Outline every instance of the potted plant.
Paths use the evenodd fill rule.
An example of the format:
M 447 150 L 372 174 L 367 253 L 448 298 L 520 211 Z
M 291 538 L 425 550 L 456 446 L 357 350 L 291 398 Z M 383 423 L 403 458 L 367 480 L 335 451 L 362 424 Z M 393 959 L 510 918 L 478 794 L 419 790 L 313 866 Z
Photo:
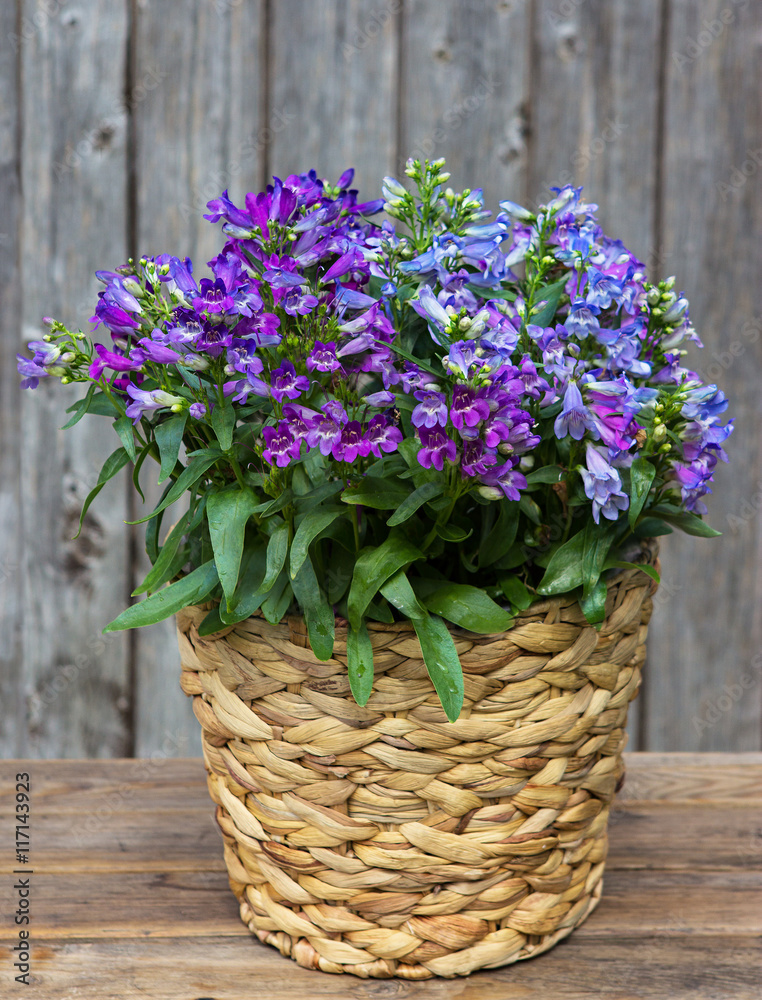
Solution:
M 535 213 L 506 201 L 492 220 L 479 190 L 451 191 L 442 161 L 408 163 L 412 190 L 387 177 L 379 199 L 359 204 L 349 170 L 331 187 L 312 172 L 279 180 L 238 208 L 226 193 L 209 204 L 211 222 L 224 221 L 225 242 L 207 277 L 196 279 L 189 260 L 162 254 L 104 272 L 94 321 L 111 331 L 108 346 L 55 322 L 18 365 L 28 388 L 49 377 L 89 386 L 66 427 L 92 412 L 112 419 L 120 440 L 83 508 L 128 464 L 139 492 L 147 457 L 159 462 L 162 500 L 142 519 L 152 568 L 134 595 L 150 595 L 121 613 L 106 630 L 132 628 L 177 615 L 184 689 L 194 700 L 232 887 L 250 930 L 304 966 L 365 976 L 450 977 L 535 955 L 569 933 L 598 901 L 605 858 L 607 810 L 621 778 L 627 706 L 638 688 L 652 593 L 658 582 L 656 536 L 678 529 L 710 537 L 702 502 L 732 424 L 720 422 L 728 402 L 683 364 L 687 342 L 700 344 L 672 279 L 652 285 L 634 254 L 602 232 L 580 190 L 566 185 Z M 167 530 L 164 512 L 178 501 L 185 504 Z

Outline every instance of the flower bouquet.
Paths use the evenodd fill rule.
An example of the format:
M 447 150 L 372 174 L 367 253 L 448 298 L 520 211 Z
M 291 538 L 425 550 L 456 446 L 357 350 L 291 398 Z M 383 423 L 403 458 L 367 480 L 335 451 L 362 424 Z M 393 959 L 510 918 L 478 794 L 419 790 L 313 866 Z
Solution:
M 367 976 L 456 975 L 534 955 L 576 927 L 599 897 L 608 806 L 620 778 L 626 704 L 637 693 L 651 593 L 658 582 L 655 537 L 675 529 L 710 537 L 702 500 L 733 424 L 720 422 L 728 401 L 685 365 L 686 344 L 700 344 L 672 278 L 652 285 L 641 262 L 619 242 L 604 235 L 580 189 L 564 186 L 535 213 L 506 200 L 493 220 L 478 189 L 453 192 L 442 161 L 408 162 L 410 188 L 387 176 L 379 199 L 359 203 L 349 170 L 332 186 L 311 173 L 288 176 L 237 207 L 225 193 L 209 204 L 209 222 L 223 220 L 224 246 L 198 281 L 190 260 L 163 254 L 97 273 L 103 284 L 93 320 L 111 331 L 108 346 L 56 322 L 18 363 L 26 388 L 48 378 L 89 385 L 66 427 L 91 412 L 112 419 L 119 438 L 82 510 L 129 463 L 139 492 L 147 458 L 156 459 L 164 494 L 144 521 L 151 569 L 134 595 L 150 595 L 121 613 L 106 630 L 131 629 L 177 615 L 186 692 L 194 696 L 232 884 L 250 929 L 306 966 Z M 168 507 L 185 503 L 168 532 L 162 525 Z

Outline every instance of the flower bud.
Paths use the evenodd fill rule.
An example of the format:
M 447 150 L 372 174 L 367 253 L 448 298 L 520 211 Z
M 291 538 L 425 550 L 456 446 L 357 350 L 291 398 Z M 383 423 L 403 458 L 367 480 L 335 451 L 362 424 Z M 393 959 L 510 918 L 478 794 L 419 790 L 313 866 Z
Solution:
M 665 440 L 667 432 L 666 425 L 659 421 L 657 425 L 656 420 L 653 435 L 653 439 L 655 443 L 659 443 Z

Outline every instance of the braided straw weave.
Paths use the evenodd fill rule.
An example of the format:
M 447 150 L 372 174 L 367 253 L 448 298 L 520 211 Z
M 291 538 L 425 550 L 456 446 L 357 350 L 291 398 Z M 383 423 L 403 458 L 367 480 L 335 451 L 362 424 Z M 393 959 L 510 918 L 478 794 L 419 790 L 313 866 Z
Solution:
M 426 672 L 414 631 L 404 623 L 369 626 L 376 661 L 373 694 L 363 709 L 351 699 L 346 666 L 346 628 L 337 623 L 334 659 L 319 662 L 309 647 L 301 618 L 271 625 L 257 615 L 209 638 L 199 638 L 197 628 L 207 610 L 190 606 L 177 616 L 184 688 L 201 723 L 209 786 L 223 835 L 230 884 L 239 900 L 242 919 L 256 936 L 306 967 L 364 977 L 424 979 L 434 976 L 453 977 L 518 961 L 547 950 L 581 923 L 598 902 L 606 852 L 608 807 L 623 777 L 622 752 L 628 703 L 637 694 L 654 584 L 645 573 L 629 568 L 610 581 L 603 628 L 594 630 L 571 598 L 553 598 L 534 605 L 505 634 L 489 636 L 452 630 L 465 675 L 465 704 L 459 721 L 448 723 Z M 643 555 L 652 563 L 657 553 L 653 542 Z

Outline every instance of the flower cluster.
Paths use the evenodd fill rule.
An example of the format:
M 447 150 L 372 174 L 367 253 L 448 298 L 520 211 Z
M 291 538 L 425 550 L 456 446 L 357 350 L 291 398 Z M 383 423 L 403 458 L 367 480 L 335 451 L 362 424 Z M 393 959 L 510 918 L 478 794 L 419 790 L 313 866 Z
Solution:
M 236 205 L 224 191 L 204 218 L 222 225 L 224 244 L 204 277 L 196 278 L 191 260 L 164 254 L 96 273 L 103 285 L 92 322 L 110 334 L 97 342 L 50 319 L 50 333 L 30 345 L 32 357 L 18 356 L 23 387 L 34 388 L 46 377 L 89 384 L 88 396 L 74 407 L 74 421 L 89 411 L 112 416 L 124 448 L 109 470 L 152 456 L 160 461 L 170 497 L 189 489 L 192 503 L 183 543 L 150 580 L 154 585 L 199 570 L 204 553 L 214 552 L 214 573 L 203 597 L 223 596 L 222 624 L 252 605 L 243 591 L 248 566 L 262 588 L 263 614 L 282 615 L 293 602 L 315 623 L 299 573 L 341 564 L 336 582 L 317 585 L 324 620 L 338 612 L 360 631 L 366 617 L 408 614 L 406 601 L 382 597 L 383 578 L 362 606 L 358 604 L 364 554 L 388 545 L 415 580 L 454 578 L 503 604 L 553 591 L 557 579 L 583 586 L 589 620 L 600 621 L 600 601 L 592 597 L 609 551 L 622 553 L 633 540 L 676 528 L 711 535 L 699 516 L 733 422 L 723 423 L 725 396 L 686 366 L 687 347 L 701 345 L 673 279 L 652 284 L 635 254 L 603 232 L 580 189 L 566 185 L 535 213 L 506 200 L 493 219 L 479 190 L 450 190 L 443 162 L 408 162 L 413 191 L 391 176 L 384 179 L 381 198 L 360 203 L 350 169 L 332 186 L 311 172 L 288 176 Z M 232 560 L 219 550 L 211 510 L 224 501 L 237 504 L 242 548 Z M 560 572 L 599 533 L 589 577 Z M 256 572 L 258 552 L 273 566 L 281 529 L 287 544 L 276 573 Z M 294 574 L 280 569 L 296 540 L 307 546 Z M 300 507 L 301 496 L 314 496 L 314 511 Z

